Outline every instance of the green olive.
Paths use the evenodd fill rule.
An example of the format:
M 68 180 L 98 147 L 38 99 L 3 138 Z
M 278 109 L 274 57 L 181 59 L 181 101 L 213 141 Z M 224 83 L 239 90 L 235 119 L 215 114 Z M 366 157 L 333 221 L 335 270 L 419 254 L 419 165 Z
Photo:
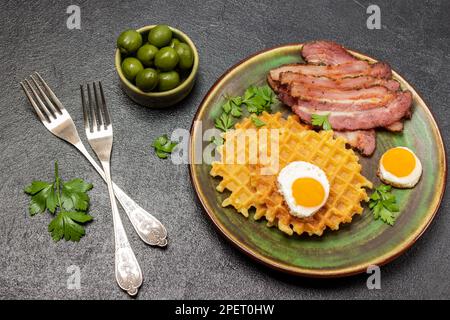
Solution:
M 170 71 L 168 72 L 163 72 L 159 74 L 159 78 L 158 89 L 160 91 L 167 91 L 172 89 L 178 86 L 180 82 L 180 78 L 178 73 L 175 71 Z
M 155 57 L 154 63 L 156 67 L 160 69 L 162 71 L 168 71 L 173 70 L 178 63 L 179 59 L 178 55 L 174 49 L 170 47 L 162 47 L 157 53 Z
M 136 86 L 143 91 L 148 92 L 152 90 L 157 86 L 158 82 L 158 73 L 155 69 L 149 68 L 147 68 L 142 70 L 137 74 L 136 79 Z
M 121 67 L 124 75 L 128 80 L 133 81 L 138 73 L 144 69 L 142 63 L 137 59 L 133 57 L 128 57 L 123 60 Z
M 149 44 L 144 44 L 137 52 L 137 58 L 146 66 L 152 66 L 153 64 L 153 60 L 155 56 L 158 51 L 158 48 L 153 45 Z
M 133 53 L 137 51 L 142 44 L 143 40 L 141 34 L 135 30 L 133 30 L 129 29 L 121 33 L 117 39 L 117 46 L 122 54 L 128 55 Z
M 169 45 L 170 47 L 175 49 L 175 48 L 179 43 L 180 45 L 180 40 L 179 40 L 176 38 L 172 38 L 172 39 Z
M 148 41 L 149 43 L 154 45 L 159 48 L 169 45 L 170 42 L 172 38 L 172 31 L 169 26 L 165 25 L 158 25 L 153 28 L 150 31 L 148 35 Z
M 176 45 L 175 49 L 179 57 L 179 67 L 182 69 L 189 69 L 192 67 L 194 58 L 191 48 L 185 43 L 178 43 L 180 44 Z

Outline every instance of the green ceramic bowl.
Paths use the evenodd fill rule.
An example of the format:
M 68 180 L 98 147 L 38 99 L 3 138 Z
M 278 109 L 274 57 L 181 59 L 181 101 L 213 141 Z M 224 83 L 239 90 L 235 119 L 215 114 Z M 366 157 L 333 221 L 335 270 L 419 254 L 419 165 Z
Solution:
M 404 131 L 398 134 L 379 130 L 377 136 L 377 148 L 375 154 L 369 158 L 360 157 L 364 175 L 377 186 L 381 183 L 376 175 L 379 158 L 386 150 L 394 146 L 406 146 L 412 149 L 421 160 L 423 167 L 423 175 L 417 186 L 412 189 L 393 189 L 400 208 L 400 212 L 393 227 L 375 219 L 365 203 L 363 215 L 354 217 L 352 223 L 341 225 L 338 231 L 326 230 L 322 236 L 287 236 L 276 228 L 267 228 L 265 221 L 256 221 L 251 217 L 245 218 L 231 207 L 222 207 L 221 203 L 229 195 L 225 193 L 218 193 L 215 188 L 221 179 L 212 178 L 209 173 L 211 166 L 202 161 L 202 152 L 197 152 L 195 147 L 198 143 L 205 148 L 209 143 L 202 137 L 206 130 L 214 127 L 214 119 L 221 111 L 221 107 L 227 96 L 241 95 L 248 86 L 265 84 L 268 71 L 283 64 L 301 62 L 301 44 L 293 44 L 267 50 L 250 57 L 231 68 L 213 85 L 201 104 L 195 117 L 191 130 L 190 161 L 190 172 L 193 186 L 208 217 L 223 235 L 246 254 L 270 267 L 293 274 L 314 277 L 333 277 L 349 275 L 366 271 L 370 265 L 382 265 L 396 258 L 412 245 L 424 232 L 435 216 L 444 192 L 446 177 L 446 158 L 443 142 L 438 128 L 430 110 L 414 88 L 397 73 L 393 72 L 394 78 L 400 82 L 403 89 L 411 90 L 413 97 L 413 112 L 411 120 L 406 120 Z M 275 106 L 274 111 L 281 111 L 288 115 L 291 111 L 282 104 Z M 374 62 L 370 57 L 351 51 L 356 57 Z
M 189 45 L 194 55 L 194 62 L 190 73 L 179 86 L 171 90 L 160 92 L 145 92 L 136 87 L 135 85 L 125 78 L 121 68 L 122 60 L 122 55 L 117 48 L 115 52 L 115 67 L 118 74 L 121 85 L 124 91 L 132 100 L 141 105 L 152 108 L 162 108 L 171 106 L 179 102 L 189 94 L 194 85 L 198 70 L 199 62 L 199 58 L 197 50 L 192 40 L 184 33 L 176 28 L 170 27 L 174 37 Z M 147 33 L 157 25 L 149 25 L 136 30 L 143 35 L 143 39 L 147 39 Z

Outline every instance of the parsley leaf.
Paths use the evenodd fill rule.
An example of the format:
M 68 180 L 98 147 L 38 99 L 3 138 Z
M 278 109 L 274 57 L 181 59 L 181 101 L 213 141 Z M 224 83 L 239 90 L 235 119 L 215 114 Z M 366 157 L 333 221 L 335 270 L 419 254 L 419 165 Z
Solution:
M 243 104 L 249 113 L 253 113 L 259 115 L 264 111 L 271 112 L 271 107 L 277 100 L 273 91 L 268 85 L 258 87 L 256 86 L 251 86 L 246 89 L 243 96 L 230 97 L 226 97 L 227 101 L 222 106 L 222 114 L 215 119 L 215 127 L 223 131 L 226 131 L 231 128 L 234 124 L 232 117 L 237 118 L 241 117 L 243 113 Z
M 223 112 L 226 112 L 224 113 L 228 114 L 230 113 L 232 108 L 231 104 L 232 104 L 230 100 L 229 100 L 222 106 Z
M 172 153 L 174 149 L 178 144 L 178 142 L 174 142 L 168 139 L 167 135 L 165 134 L 155 139 L 153 143 L 152 142 L 152 147 L 154 147 L 155 152 L 158 157 L 162 159 L 166 159 L 170 153 Z
M 55 203 L 54 198 L 51 194 L 55 192 L 54 191 L 53 183 L 49 183 L 42 181 L 33 181 L 31 185 L 27 186 L 24 190 L 26 193 L 32 196 L 29 206 L 29 212 L 31 216 L 39 213 L 43 213 L 47 208 L 53 213 L 55 209 Z
M 229 129 L 233 127 L 234 123 L 230 115 L 229 115 L 224 112 L 225 113 L 222 113 L 220 117 L 215 119 L 215 127 L 223 131 L 227 131 Z
M 383 184 L 377 187 L 370 197 L 369 203 L 369 207 L 372 211 L 376 220 L 380 219 L 384 222 L 390 225 L 393 225 L 395 221 L 394 213 L 399 211 L 399 207 L 396 201 L 396 197 L 391 192 L 391 186 Z
M 33 181 L 31 184 L 24 189 L 25 192 L 30 195 L 34 195 L 46 188 L 50 187 L 52 184 L 42 181 Z
M 233 104 L 237 106 L 241 106 L 242 104 L 242 97 L 238 96 L 231 98 L 230 100 Z
M 253 97 L 247 100 L 243 100 L 247 107 L 247 110 L 251 113 L 255 113 L 258 115 L 262 113 L 264 111 L 270 111 L 270 105 L 268 105 L 267 101 L 261 96 L 255 94 Z
M 160 147 L 164 145 L 168 142 L 168 138 L 166 134 L 163 135 L 159 137 L 153 142 L 152 146 L 155 147 Z
M 266 86 L 260 88 L 260 93 L 264 100 L 268 101 L 272 102 L 273 96 L 273 92 L 270 88 L 270 87 L 266 85 Z
M 156 150 L 156 154 L 160 159 L 164 159 L 168 158 L 168 153 L 164 152 L 160 150 Z
M 77 178 L 64 183 L 63 181 L 62 186 L 61 199 L 63 208 L 66 210 L 70 210 L 74 209 L 84 211 L 88 209 L 90 199 L 86 192 L 92 189 L 93 185 L 85 182 L 81 178 Z
M 258 106 L 252 103 L 252 102 L 248 102 L 246 103 L 247 109 L 247 111 L 250 113 L 258 113 Z
M 267 124 L 266 123 L 260 119 L 254 116 L 252 116 L 251 119 L 254 125 L 258 128 L 263 126 Z
M 392 226 L 394 224 L 395 220 L 395 219 L 392 212 L 385 208 L 382 208 L 380 211 L 380 216 L 381 220 L 388 224 Z
M 83 212 L 75 211 L 60 211 L 56 216 L 49 224 L 48 229 L 54 241 L 58 241 L 63 238 L 67 241 L 73 241 L 78 242 L 85 234 L 85 229 L 79 224 L 82 224 L 92 220 L 93 217 Z
M 162 146 L 161 151 L 165 152 L 166 153 L 171 153 L 175 148 L 178 144 L 178 142 L 173 142 L 171 141 L 170 143 L 166 143 L 166 144 Z
M 46 203 L 47 209 L 53 214 L 54 214 L 58 206 L 58 199 L 56 194 L 55 193 L 54 187 L 52 187 L 51 191 L 47 198 Z
M 265 85 L 260 87 L 251 86 L 245 91 L 244 96 L 242 103 L 246 105 L 248 112 L 253 113 L 260 114 L 264 111 L 271 112 L 271 107 L 276 101 L 275 95 L 269 86 Z
M 214 143 L 217 146 L 219 146 L 223 144 L 224 143 L 224 139 L 220 136 L 212 136 L 210 142 Z
M 233 116 L 239 118 L 242 114 L 242 107 L 241 109 L 242 102 L 242 98 L 238 96 L 236 97 L 230 98 L 229 97 L 227 102 L 222 106 L 223 112 L 227 114 L 231 114 Z
M 79 178 L 73 179 L 67 182 L 62 181 L 59 175 L 57 162 L 55 162 L 55 177 L 53 182 L 34 181 L 24 189 L 25 193 L 29 194 L 31 198 L 29 209 L 31 215 L 44 212 L 47 210 L 51 213 L 56 215 L 50 223 L 48 229 L 55 241 L 58 241 L 63 238 L 68 241 L 79 241 L 81 237 L 85 235 L 84 227 L 79 224 L 93 220 L 92 216 L 88 215 L 85 211 L 88 210 L 90 200 L 87 191 L 91 190 L 93 186 Z M 61 212 L 58 213 L 58 207 Z
M 324 130 L 330 130 L 332 129 L 331 125 L 328 120 L 329 114 L 321 115 L 317 114 L 313 114 L 312 116 L 312 120 L 311 121 L 312 125 L 318 126 L 322 128 Z
M 249 86 L 244 93 L 244 101 L 248 100 L 254 96 L 255 94 L 255 88 L 257 87 L 253 86 Z
M 242 115 L 242 108 L 241 108 L 239 104 L 239 106 L 233 103 L 232 102 L 231 115 L 238 118 L 239 117 Z

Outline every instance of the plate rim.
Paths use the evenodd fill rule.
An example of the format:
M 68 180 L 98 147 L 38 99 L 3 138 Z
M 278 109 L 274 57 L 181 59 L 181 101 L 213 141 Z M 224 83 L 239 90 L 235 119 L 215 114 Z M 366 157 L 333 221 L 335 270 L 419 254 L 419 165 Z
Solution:
M 205 202 L 204 197 L 200 196 L 199 184 L 196 176 L 194 172 L 194 155 L 193 148 L 195 137 L 195 123 L 203 111 L 205 103 L 225 77 L 238 67 L 252 59 L 262 54 L 287 47 L 301 47 L 304 43 L 288 43 L 261 50 L 241 60 L 230 67 L 217 79 L 204 96 L 196 111 L 190 127 L 189 156 L 189 173 L 191 182 L 197 198 L 201 204 L 204 212 L 219 232 L 223 236 L 242 252 L 254 260 L 272 269 L 294 275 L 315 278 L 333 278 L 349 276 L 365 272 L 370 265 L 382 266 L 394 260 L 407 251 L 424 233 L 428 229 L 438 212 L 443 198 L 446 191 L 447 165 L 447 154 L 446 150 L 439 127 L 431 110 L 413 86 L 400 75 L 396 71 L 392 70 L 393 75 L 403 81 L 421 105 L 425 106 L 425 111 L 432 120 L 433 128 L 438 141 L 438 149 L 441 150 L 442 158 L 440 162 L 442 164 L 444 176 L 439 186 L 440 196 L 434 199 L 432 213 L 428 210 L 426 221 L 413 233 L 413 237 L 408 238 L 398 246 L 379 257 L 378 257 L 367 263 L 361 263 L 355 266 L 329 270 L 305 268 L 287 265 L 266 257 L 247 246 L 243 241 L 239 241 L 236 237 L 221 224 Z M 377 62 L 378 60 L 354 50 L 346 49 L 352 54 L 361 59 L 367 60 L 371 62 Z

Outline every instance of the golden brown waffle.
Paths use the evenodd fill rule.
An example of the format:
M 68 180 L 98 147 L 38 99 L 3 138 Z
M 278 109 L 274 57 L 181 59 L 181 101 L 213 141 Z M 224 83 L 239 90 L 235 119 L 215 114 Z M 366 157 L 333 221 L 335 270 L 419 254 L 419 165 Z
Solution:
M 250 177 L 252 173 L 256 168 L 256 164 L 250 164 L 249 149 L 250 142 L 254 143 L 254 136 L 247 137 L 245 145 L 241 145 L 233 144 L 234 148 L 233 152 L 227 152 L 227 141 L 238 141 L 239 136 L 245 135 L 245 130 L 251 129 L 258 130 L 250 118 L 245 118 L 235 126 L 236 130 L 229 130 L 224 135 L 225 144 L 217 149 L 221 155 L 221 161 L 213 163 L 210 173 L 213 176 L 221 176 L 223 179 L 216 188 L 220 193 L 226 189 L 232 192 L 230 196 L 223 201 L 222 206 L 226 207 L 230 205 L 246 217 L 248 217 L 248 209 L 254 207 L 258 216 L 264 213 L 265 209 L 265 205 L 258 200 L 259 198 L 255 188 L 250 185 Z M 263 112 L 258 118 L 266 123 L 262 128 L 269 129 L 288 129 L 296 132 L 306 130 L 310 126 L 300 124 L 297 116 L 291 115 L 286 119 L 282 118 L 281 112 L 270 114 Z M 245 163 L 237 163 L 237 155 L 245 154 Z
M 300 124 L 296 116 L 290 116 L 286 119 L 282 118 L 280 113 L 272 114 L 263 113 L 259 118 L 267 124 L 257 130 L 250 118 L 245 119 L 236 125 L 236 130 L 230 130 L 224 134 L 225 144 L 219 150 L 222 157 L 221 161 L 212 164 L 211 176 L 219 176 L 223 178 L 217 187 L 218 192 L 222 192 L 226 189 L 232 192 L 230 196 L 222 202 L 223 207 L 230 205 L 248 218 L 248 210 L 252 207 L 256 208 L 255 219 L 266 218 L 269 226 L 277 225 L 279 229 L 291 236 L 295 231 L 299 235 L 306 231 L 309 235 L 321 235 L 326 227 L 337 230 L 340 223 L 350 222 L 354 214 L 362 214 L 361 200 L 367 201 L 368 197 L 364 187 L 372 187 L 371 182 L 361 175 L 361 166 L 358 162 L 358 158 L 353 151 L 345 148 L 345 140 L 341 138 L 334 139 L 331 131 L 317 132 L 310 130 L 308 126 Z M 305 161 L 313 163 L 323 169 L 330 182 L 330 195 L 325 206 L 310 218 L 298 218 L 290 215 L 283 198 L 277 191 L 276 178 L 279 171 L 286 165 L 293 161 Z M 254 136 L 248 136 L 245 144 L 239 145 L 235 144 L 230 148 L 231 141 L 236 141 L 238 136 L 245 134 L 245 130 L 237 129 L 253 129 L 257 131 L 263 129 L 279 129 L 279 164 L 272 168 L 273 175 L 261 175 L 262 164 L 250 164 L 249 151 L 249 144 L 255 140 Z M 236 156 L 245 154 L 245 163 L 236 164 Z M 270 144 L 262 140 L 258 144 L 264 144 L 271 154 Z
M 318 133 L 311 130 L 298 133 L 286 133 L 281 137 L 279 151 L 280 156 L 279 163 L 279 169 L 294 161 L 305 161 L 316 165 L 325 171 L 330 183 L 330 195 L 324 207 L 311 217 L 305 218 L 300 218 L 292 216 L 282 196 L 278 193 L 276 183 L 277 175 L 268 176 L 260 175 L 256 167 L 251 178 L 251 184 L 259 193 L 259 203 L 264 202 L 267 208 L 263 215 L 254 216 L 258 219 L 265 215 L 270 224 L 277 224 L 279 229 L 291 236 L 294 232 L 300 235 L 304 232 L 321 236 L 326 227 L 336 231 L 341 223 L 351 222 L 353 215 L 362 213 L 361 201 L 368 201 L 368 196 L 364 187 L 372 188 L 372 183 L 361 175 L 361 166 L 358 162 L 358 158 L 352 149 L 345 149 L 345 140 L 341 138 L 333 139 L 333 131 L 322 131 Z

